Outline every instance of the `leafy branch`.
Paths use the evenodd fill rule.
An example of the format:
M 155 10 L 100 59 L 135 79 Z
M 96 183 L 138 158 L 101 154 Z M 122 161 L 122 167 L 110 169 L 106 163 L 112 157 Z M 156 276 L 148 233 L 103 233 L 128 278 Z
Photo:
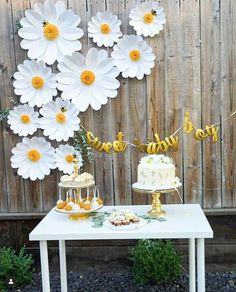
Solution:
M 73 138 L 71 138 L 71 140 L 72 146 L 81 153 L 84 162 L 92 163 L 90 162 L 92 162 L 94 158 L 94 154 L 91 147 L 88 145 L 87 140 L 86 133 L 85 129 L 81 128 L 80 130 L 76 132 Z

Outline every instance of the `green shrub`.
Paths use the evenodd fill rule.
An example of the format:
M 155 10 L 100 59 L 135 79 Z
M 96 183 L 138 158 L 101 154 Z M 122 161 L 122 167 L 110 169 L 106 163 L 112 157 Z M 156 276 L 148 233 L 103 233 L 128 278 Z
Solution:
M 14 287 L 17 288 L 32 282 L 33 272 L 34 272 L 32 255 L 27 255 L 23 246 L 17 255 L 14 249 L 10 248 L 2 247 L 0 250 L 0 291 L 5 291 L 8 287 L 7 282 L 10 278 L 14 278 Z
M 171 241 L 167 240 L 139 240 L 138 244 L 129 250 L 129 257 L 133 264 L 132 270 L 133 272 L 135 281 L 139 284 L 157 284 L 165 282 L 174 280 L 180 275 L 181 271 L 181 264 L 182 260 L 180 255 L 176 251 Z

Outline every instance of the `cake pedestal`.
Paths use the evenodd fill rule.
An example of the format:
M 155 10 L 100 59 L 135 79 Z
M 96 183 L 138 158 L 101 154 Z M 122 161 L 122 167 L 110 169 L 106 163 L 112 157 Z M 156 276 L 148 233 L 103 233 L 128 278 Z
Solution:
M 132 188 L 135 192 L 142 193 L 152 194 L 152 208 L 148 213 L 149 216 L 158 218 L 162 217 L 166 215 L 166 211 L 161 208 L 161 204 L 160 197 L 161 193 L 165 193 L 163 194 L 170 193 L 175 191 L 179 191 L 176 189 L 182 185 L 181 183 L 180 183 L 174 187 L 167 188 L 163 189 L 152 189 L 142 188 L 139 183 L 134 183 L 132 186 Z

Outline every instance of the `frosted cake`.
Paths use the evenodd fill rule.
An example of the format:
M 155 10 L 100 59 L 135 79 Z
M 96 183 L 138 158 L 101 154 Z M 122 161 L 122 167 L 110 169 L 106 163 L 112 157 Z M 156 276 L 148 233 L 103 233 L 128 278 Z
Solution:
M 180 184 L 180 180 L 175 175 L 175 166 L 172 159 L 162 154 L 158 155 L 154 154 L 153 155 L 149 155 L 142 158 L 138 166 L 138 182 L 139 186 L 144 188 L 151 189 L 155 188 L 157 189 L 161 189 L 174 187 Z

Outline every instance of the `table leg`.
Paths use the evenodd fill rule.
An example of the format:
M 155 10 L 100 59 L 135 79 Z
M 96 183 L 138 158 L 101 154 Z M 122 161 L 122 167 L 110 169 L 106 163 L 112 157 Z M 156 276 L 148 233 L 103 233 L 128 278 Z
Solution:
M 195 276 L 195 238 L 190 238 L 189 241 L 189 290 L 190 292 L 194 292 L 196 291 Z
M 48 253 L 47 245 L 47 241 L 40 241 L 40 252 L 41 268 L 42 280 L 42 284 L 43 292 L 50 292 L 50 288 L 49 273 Z
M 63 292 L 67 292 L 67 277 L 66 260 L 66 253 L 65 244 L 65 240 L 59 240 L 59 250 L 60 264 L 60 268 L 61 286 L 61 291 Z
M 205 259 L 204 242 L 204 238 L 198 238 L 197 241 L 197 276 L 198 288 L 198 292 L 205 292 Z

